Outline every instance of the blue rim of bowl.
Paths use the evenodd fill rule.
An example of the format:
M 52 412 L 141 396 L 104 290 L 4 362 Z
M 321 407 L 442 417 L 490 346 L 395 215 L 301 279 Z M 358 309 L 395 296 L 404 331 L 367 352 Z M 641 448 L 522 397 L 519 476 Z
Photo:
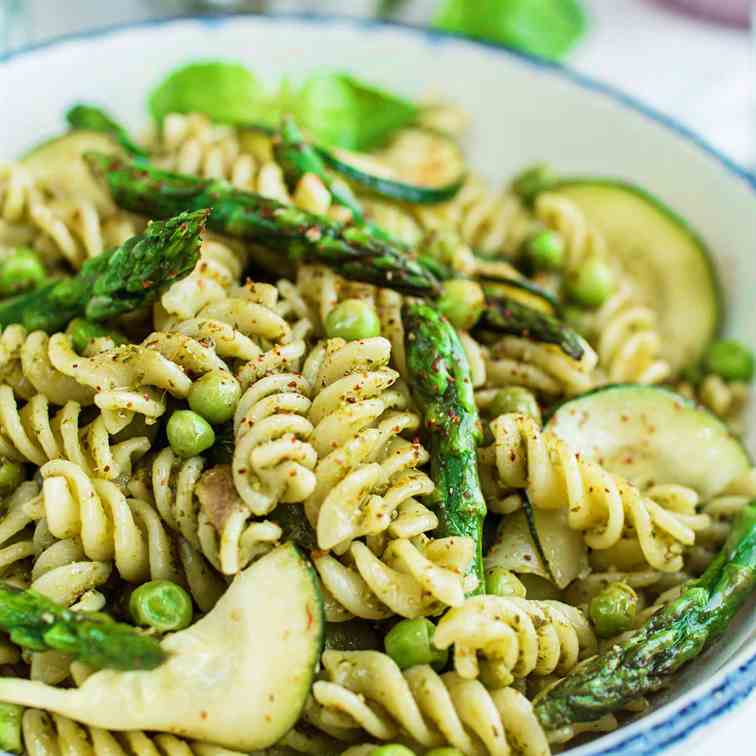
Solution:
M 613 86 L 596 80 L 561 64 L 541 59 L 523 52 L 464 35 L 385 20 L 301 12 L 258 15 L 229 13 L 206 15 L 181 15 L 108 25 L 82 32 L 59 36 L 43 42 L 22 47 L 0 56 L 0 65 L 50 47 L 105 37 L 128 30 L 170 25 L 181 22 L 195 22 L 209 26 L 231 22 L 239 18 L 253 18 L 263 23 L 295 21 L 316 24 L 340 24 L 364 29 L 385 28 L 407 32 L 430 43 L 456 42 L 488 49 L 496 54 L 516 59 L 535 68 L 550 70 L 554 75 L 564 77 L 585 89 L 596 92 L 660 125 L 676 134 L 716 160 L 728 173 L 741 180 L 756 194 L 756 175 L 709 144 L 704 138 L 675 119 Z M 724 714 L 748 696 L 756 687 L 756 653 L 751 658 L 727 674 L 716 687 L 708 691 L 706 697 L 695 699 L 676 710 L 674 700 L 662 708 L 669 708 L 668 716 L 598 751 L 591 750 L 591 756 L 624 756 L 657 754 L 689 737 L 692 733 Z

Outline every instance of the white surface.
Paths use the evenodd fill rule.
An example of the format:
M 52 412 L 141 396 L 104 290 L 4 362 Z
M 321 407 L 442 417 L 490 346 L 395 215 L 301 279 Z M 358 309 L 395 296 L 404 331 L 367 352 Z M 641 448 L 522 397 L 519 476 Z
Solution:
M 53 49 L 41 52 L 35 61 L 11 67 L 2 89 L 10 95 L 7 112 L 19 117 L 5 122 L 2 152 L 9 154 L 35 140 L 29 123 L 50 134 L 58 129 L 63 108 L 76 98 L 113 99 L 116 111 L 138 123 L 145 87 L 173 64 L 194 56 L 223 54 L 242 57 L 272 78 L 295 63 L 302 70 L 318 65 L 351 66 L 406 92 L 419 91 L 434 82 L 472 111 L 479 126 L 477 157 L 501 177 L 534 158 L 551 160 L 559 167 L 625 175 L 651 187 L 696 222 L 719 255 L 732 298 L 734 332 L 756 344 L 750 292 L 741 282 L 756 280 L 753 220 L 756 215 L 756 200 L 743 184 L 726 174 L 714 160 L 642 118 L 538 70 L 497 64 L 487 52 L 441 45 L 429 51 L 389 31 L 375 32 L 367 43 L 344 42 L 350 35 L 320 27 L 316 39 L 284 35 L 275 26 L 266 34 L 255 32 L 233 33 L 225 26 L 210 34 L 187 30 L 169 46 L 158 30 L 144 30 L 141 44 L 133 45 L 127 36 L 112 38 L 108 54 L 89 42 L 65 55 Z M 689 21 L 670 20 L 674 34 L 659 34 L 655 43 L 643 34 L 667 12 L 621 0 L 593 2 L 598 17 L 592 36 L 574 58 L 578 68 L 621 85 L 678 117 L 702 118 L 711 124 L 707 135 L 732 147 L 724 129 L 738 125 L 742 153 L 756 130 L 744 107 L 740 118 L 711 105 L 723 89 L 697 82 L 686 55 L 700 56 L 701 71 L 709 71 L 713 83 L 725 81 L 725 72 L 739 72 L 724 89 L 737 91 L 748 74 L 748 34 L 700 26 L 682 38 Z M 698 731 L 693 741 L 670 753 L 711 754 L 714 747 L 736 754 L 753 753 L 752 722 L 756 706 L 753 700 L 709 733 Z M 67 31 L 90 21 L 95 25 L 110 22 L 103 3 L 65 3 Z M 141 17 L 148 4 L 108 3 L 108 11 L 120 11 L 120 21 Z M 33 13 L 40 13 L 38 32 L 61 30 L 60 19 L 40 11 L 41 1 L 31 2 Z M 475 89 L 458 71 L 475 72 Z M 89 6 L 92 15 L 76 16 L 75 7 Z M 480 98 L 480 92 L 502 92 L 501 98 Z

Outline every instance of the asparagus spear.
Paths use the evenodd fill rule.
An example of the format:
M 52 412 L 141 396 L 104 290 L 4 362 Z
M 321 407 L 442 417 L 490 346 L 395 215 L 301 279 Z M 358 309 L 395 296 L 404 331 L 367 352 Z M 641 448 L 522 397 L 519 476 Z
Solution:
M 574 359 L 578 360 L 583 356 L 584 350 L 578 334 L 555 317 L 548 315 L 510 297 L 499 296 L 486 291 L 486 306 L 478 323 L 481 328 L 532 339 L 541 342 L 555 344 L 566 354 Z
M 314 148 L 305 141 L 293 118 L 287 115 L 282 121 L 280 131 L 273 139 L 273 150 L 275 159 L 281 168 L 288 185 L 292 189 L 305 174 L 313 174 L 321 180 L 329 192 L 333 201 L 351 211 L 354 222 L 361 225 L 364 221 L 362 210 L 356 198 L 346 184 L 334 181 L 327 173 L 323 160 Z
M 164 222 L 151 222 L 143 234 L 131 238 L 118 248 L 98 255 L 86 261 L 76 276 L 55 280 L 29 293 L 0 303 L 0 327 L 19 322 L 29 330 L 43 330 L 51 333 L 62 328 L 75 317 L 81 316 L 93 321 L 105 320 L 152 302 L 162 288 L 183 277 L 192 271 L 199 257 L 200 237 L 209 211 L 203 210 L 191 213 L 183 213 Z
M 435 296 L 438 292 L 438 281 L 432 273 L 404 249 L 375 237 L 366 229 L 340 224 L 328 218 L 303 211 L 257 194 L 238 190 L 222 180 L 197 178 L 158 170 L 147 166 L 96 153 L 85 155 L 94 169 L 102 171 L 116 203 L 124 208 L 153 217 L 167 218 L 183 210 L 211 209 L 207 223 L 211 230 L 251 242 L 260 242 L 285 254 L 293 262 L 308 260 L 325 264 L 347 278 L 371 283 L 414 295 Z
M 149 158 L 149 153 L 133 141 L 125 128 L 112 119 L 108 113 L 98 107 L 84 104 L 78 104 L 66 111 L 66 119 L 73 130 L 85 130 L 101 132 L 112 136 L 125 151 L 133 157 L 145 159 Z
M 480 487 L 477 469 L 477 447 L 483 436 L 475 402 L 467 359 L 454 327 L 430 305 L 420 302 L 409 302 L 404 306 L 402 315 L 406 338 L 407 367 L 415 399 L 422 412 L 431 455 L 431 476 L 435 484 L 435 509 L 439 519 L 439 534 L 445 536 L 466 536 L 472 538 L 475 545 L 475 558 L 471 571 L 478 579 L 476 592 L 482 591 L 484 586 L 482 555 L 482 530 L 486 507 Z
M 624 706 L 629 701 L 662 688 L 677 669 L 697 656 L 720 635 L 756 586 L 756 500 L 745 507 L 735 522 L 725 545 L 700 578 L 690 582 L 679 598 L 655 614 L 627 640 L 614 646 L 604 654 L 593 658 L 577 668 L 544 694 L 536 703 L 535 712 L 546 730 L 555 730 L 576 723 L 593 721 Z
M 9 633 L 11 641 L 33 651 L 58 650 L 72 655 L 78 660 L 99 668 L 105 667 L 122 670 L 153 669 L 164 660 L 164 654 L 157 640 L 139 633 L 131 626 L 115 622 L 105 615 L 95 612 L 74 612 L 59 605 L 42 595 L 30 590 L 22 590 L 5 583 L 0 583 L 0 629 Z
M 114 199 L 122 207 L 154 217 L 167 217 L 180 211 L 212 207 L 207 226 L 212 230 L 249 241 L 263 242 L 267 247 L 284 252 L 290 262 L 309 260 L 327 265 L 346 278 L 367 282 L 413 295 L 435 298 L 440 292 L 439 282 L 453 277 L 455 273 L 429 255 L 414 255 L 409 248 L 373 226 L 345 226 L 325 217 L 312 214 L 259 195 L 236 189 L 224 181 L 173 174 L 112 156 L 90 153 L 86 157 L 95 169 L 103 172 Z M 579 359 L 584 352 L 577 335 L 560 321 L 513 299 L 489 293 L 481 324 L 486 329 L 559 345 L 569 356 Z

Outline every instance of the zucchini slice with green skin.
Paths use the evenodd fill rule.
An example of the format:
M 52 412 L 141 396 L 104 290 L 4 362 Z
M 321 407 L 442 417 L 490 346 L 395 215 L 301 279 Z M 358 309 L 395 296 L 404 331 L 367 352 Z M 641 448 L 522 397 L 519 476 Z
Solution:
M 466 166 L 463 154 L 456 142 L 444 135 L 424 130 L 416 130 L 425 139 L 434 141 L 439 149 L 434 149 L 432 142 L 426 150 L 426 157 L 413 164 L 407 164 L 399 154 L 396 161 L 391 163 L 391 144 L 383 151 L 381 163 L 370 155 L 362 155 L 342 150 L 331 150 L 321 147 L 316 148 L 325 163 L 333 170 L 352 182 L 379 196 L 414 204 L 438 204 L 452 199 L 463 185 L 466 177 Z
M 720 328 L 723 310 L 720 284 L 712 257 L 704 242 L 685 220 L 656 197 L 640 187 L 619 180 L 575 177 L 546 182 L 542 190 L 556 193 L 575 203 L 585 215 L 589 223 L 603 235 L 613 256 L 617 257 L 635 283 L 643 303 L 653 308 L 657 314 L 661 341 L 661 352 L 675 374 L 699 361 Z
M 582 458 L 597 462 L 611 472 L 619 475 L 644 488 L 653 484 L 673 483 L 691 487 L 705 500 L 719 493 L 733 480 L 751 467 L 752 463 L 742 443 L 732 435 L 726 426 L 710 412 L 666 388 L 628 384 L 622 384 L 597 389 L 562 403 L 547 421 L 546 428 L 567 442 Z
M 81 156 L 88 151 L 97 151 L 109 154 L 123 154 L 112 137 L 100 132 L 81 130 L 69 132 L 42 142 L 26 153 L 20 161 L 36 180 L 61 190 L 80 200 L 93 202 L 99 210 L 111 208 L 112 202 L 106 189 L 99 185 Z
M 290 542 L 274 549 L 237 575 L 213 609 L 188 628 L 168 635 L 161 643 L 168 656 L 158 668 L 147 671 L 100 670 L 88 678 L 79 688 L 63 689 L 16 678 L 0 678 L 2 700 L 48 709 L 89 725 L 109 729 L 166 731 L 243 752 L 267 748 L 278 742 L 296 723 L 309 695 L 323 647 L 324 615 L 318 580 L 310 564 Z

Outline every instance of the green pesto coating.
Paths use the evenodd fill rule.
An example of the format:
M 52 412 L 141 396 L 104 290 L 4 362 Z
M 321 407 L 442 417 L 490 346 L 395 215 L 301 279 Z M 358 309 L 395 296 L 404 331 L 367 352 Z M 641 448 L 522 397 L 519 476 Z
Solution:
M 106 320 L 154 302 L 161 290 L 190 273 L 199 259 L 200 235 L 209 211 L 203 210 L 197 212 L 177 214 L 165 221 L 150 223 L 144 233 L 130 238 L 121 246 L 88 259 L 76 276 L 53 281 L 29 293 L 0 303 L 0 328 L 17 323 L 30 330 L 41 330 L 51 333 L 64 329 L 73 318 L 84 317 L 92 321 Z
M 149 158 L 148 152 L 134 142 L 124 127 L 119 124 L 104 110 L 95 106 L 83 104 L 77 104 L 69 109 L 66 113 L 66 119 L 70 127 L 75 130 L 84 130 L 100 132 L 112 136 L 127 153 L 137 158 Z
M 129 625 L 115 622 L 105 615 L 96 612 L 72 611 L 31 590 L 22 590 L 0 581 L 0 629 L 8 633 L 12 642 L 32 651 L 58 650 L 71 655 L 76 659 L 98 668 L 110 668 L 124 670 L 151 669 L 157 667 L 164 659 L 164 653 L 155 639 L 141 634 Z
M 489 290 L 486 294 L 486 306 L 477 327 L 489 330 L 517 336 L 544 343 L 557 345 L 566 355 L 578 360 L 583 356 L 584 348 L 578 334 L 557 318 L 539 311 L 512 298 L 495 294 Z
M 725 631 L 728 624 L 756 586 L 756 500 L 745 507 L 734 523 L 727 541 L 720 552 L 700 578 L 689 583 L 679 598 L 656 613 L 628 639 L 611 647 L 607 652 L 591 659 L 569 674 L 536 701 L 535 712 L 545 729 L 551 731 L 573 724 L 594 721 L 607 714 L 623 708 L 627 702 L 661 689 L 682 665 L 695 658 Z
M 477 468 L 477 448 L 482 439 L 482 431 L 475 402 L 469 366 L 464 350 L 455 330 L 432 306 L 421 302 L 410 302 L 402 308 L 409 379 L 414 397 L 423 414 L 425 433 L 431 456 L 431 476 L 435 484 L 433 499 L 435 511 L 439 519 L 438 534 L 442 536 L 468 536 L 475 543 L 475 557 L 471 570 L 478 580 L 475 593 L 484 591 L 485 583 L 482 560 L 482 529 L 486 506 L 481 490 Z
M 335 204 L 345 207 L 351 211 L 353 221 L 360 224 L 364 221 L 363 212 L 357 199 L 344 182 L 335 182 L 327 173 L 325 163 L 314 147 L 306 142 L 294 119 L 290 116 L 285 116 L 278 133 L 273 139 L 273 150 L 274 158 L 281 168 L 289 188 L 294 189 L 301 178 L 308 173 L 317 176 L 326 188 Z
M 286 256 L 289 262 L 317 262 L 328 266 L 346 278 L 366 282 L 419 296 L 438 296 L 439 283 L 435 275 L 403 245 L 377 237 L 370 229 L 344 225 L 326 217 L 310 213 L 257 194 L 236 189 L 224 180 L 204 179 L 161 171 L 142 164 L 96 153 L 87 153 L 86 157 L 93 168 L 102 172 L 115 202 L 121 207 L 150 217 L 167 218 L 179 212 L 211 208 L 207 223 L 211 230 L 249 242 L 257 242 Z

